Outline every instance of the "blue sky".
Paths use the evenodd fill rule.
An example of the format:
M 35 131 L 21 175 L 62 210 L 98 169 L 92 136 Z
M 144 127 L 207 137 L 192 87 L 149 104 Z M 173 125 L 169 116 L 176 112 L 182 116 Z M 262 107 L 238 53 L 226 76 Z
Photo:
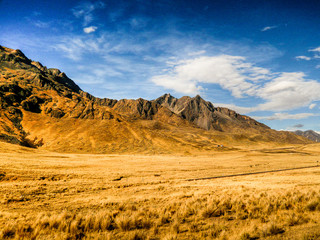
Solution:
M 166 93 L 179 97 L 186 95 L 193 96 L 199 94 L 216 106 L 225 106 L 252 117 L 278 130 L 320 130 L 320 1 L 242 0 L 227 0 L 196 1 L 142 0 L 46 1 L 27 0 L 29 1 L 0 0 L 0 44 L 10 48 L 21 49 L 29 58 L 39 61 L 44 65 L 62 70 L 84 90 L 95 96 L 118 99 L 127 98 L 137 98 L 154 99 Z

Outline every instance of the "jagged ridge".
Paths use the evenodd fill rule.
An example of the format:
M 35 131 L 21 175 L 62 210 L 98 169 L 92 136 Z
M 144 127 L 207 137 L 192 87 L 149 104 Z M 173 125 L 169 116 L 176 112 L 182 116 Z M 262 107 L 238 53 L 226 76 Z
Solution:
M 179 99 L 174 97 L 169 94 L 165 94 L 154 101 L 166 107 L 178 115 L 204 129 L 208 130 L 212 129 L 220 131 L 230 132 L 233 129 L 237 127 L 246 128 L 250 128 L 269 129 L 269 127 L 261 123 L 260 123 L 249 117 L 245 116 L 239 114 L 234 111 L 227 108 L 218 107 L 214 107 L 212 103 L 204 100 L 198 95 L 193 98 L 186 96 Z

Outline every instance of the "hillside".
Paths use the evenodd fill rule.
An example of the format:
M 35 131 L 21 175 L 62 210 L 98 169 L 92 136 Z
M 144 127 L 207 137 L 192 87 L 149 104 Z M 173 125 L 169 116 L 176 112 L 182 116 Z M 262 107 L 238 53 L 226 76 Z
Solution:
M 119 100 L 97 98 L 83 91 L 68 77 L 57 69 L 47 68 L 29 59 L 19 50 L 15 50 L 0 46 L 0 139 L 7 142 L 34 147 L 40 147 L 56 151 L 71 152 L 122 153 L 176 153 L 199 152 L 206 150 L 215 150 L 220 143 L 227 146 L 250 145 L 264 142 L 280 144 L 295 143 L 307 143 L 307 139 L 288 132 L 278 132 L 246 116 L 241 115 L 229 109 L 216 107 L 199 96 L 193 98 L 187 97 L 177 99 L 168 94 L 152 101 L 142 99 L 132 100 Z

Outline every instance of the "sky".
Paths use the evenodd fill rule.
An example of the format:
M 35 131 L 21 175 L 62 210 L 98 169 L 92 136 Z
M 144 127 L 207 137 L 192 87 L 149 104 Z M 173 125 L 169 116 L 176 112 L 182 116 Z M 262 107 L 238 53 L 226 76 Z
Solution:
M 23 0 L 0 0 L 0 45 L 21 50 L 31 59 L 37 61 L 50 68 L 57 68 L 64 72 L 79 85 L 81 89 L 97 97 L 117 99 L 135 99 L 141 97 L 152 101 L 167 92 L 176 97 L 200 95 L 215 106 L 227 107 L 249 116 L 277 130 L 320 130 L 320 1 L 301 0 L 196 0 L 97 0 L 87 1 L 57 0 L 53 1 Z

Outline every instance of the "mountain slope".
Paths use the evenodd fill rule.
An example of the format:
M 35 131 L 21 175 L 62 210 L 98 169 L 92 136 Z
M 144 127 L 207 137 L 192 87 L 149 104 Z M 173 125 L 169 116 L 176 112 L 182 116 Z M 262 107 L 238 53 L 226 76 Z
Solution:
M 153 101 L 141 99 L 133 100 L 117 100 L 96 98 L 80 89 L 73 81 L 57 69 L 48 69 L 40 64 L 29 59 L 20 50 L 14 50 L 0 46 L 0 140 L 35 147 L 41 147 L 56 151 L 114 153 L 124 152 L 149 153 L 172 153 L 209 150 L 215 150 L 218 144 L 230 145 L 248 144 L 261 142 L 294 143 L 305 143 L 307 140 L 292 133 L 275 131 L 260 123 L 248 117 L 240 115 L 233 111 L 225 108 L 216 108 L 209 102 L 204 101 L 200 96 L 194 98 L 186 97 L 179 99 L 165 95 Z
M 320 142 L 320 134 L 319 134 L 312 130 L 303 131 L 299 130 L 295 131 L 294 133 L 300 136 L 302 136 L 309 139 L 310 140 L 316 142 Z

